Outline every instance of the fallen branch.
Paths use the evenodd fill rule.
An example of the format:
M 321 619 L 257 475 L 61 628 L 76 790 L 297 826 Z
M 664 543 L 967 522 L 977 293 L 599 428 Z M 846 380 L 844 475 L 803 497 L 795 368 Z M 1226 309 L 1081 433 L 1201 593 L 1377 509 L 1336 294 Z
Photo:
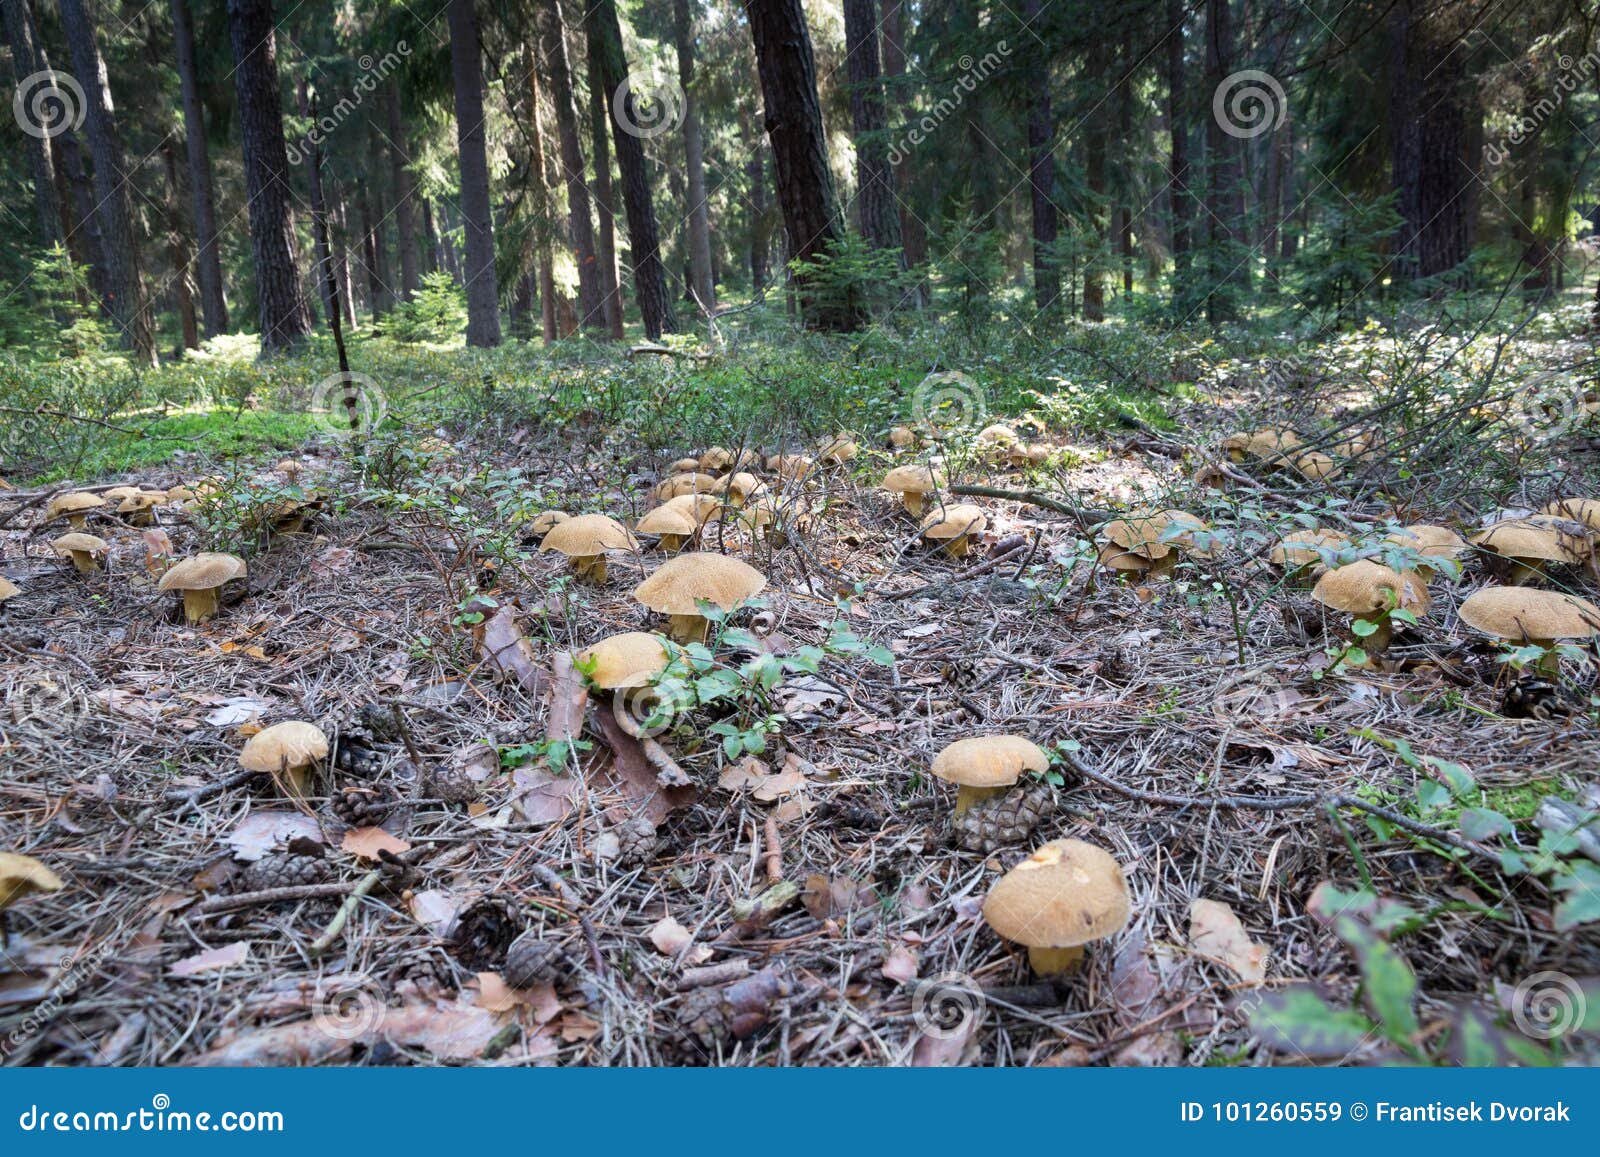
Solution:
M 949 487 L 950 492 L 957 495 L 985 497 L 1019 502 L 1037 506 L 1070 516 L 1086 522 L 1102 522 L 1116 517 L 1115 512 L 1094 508 L 1078 507 L 1070 505 L 1036 490 L 1019 491 L 973 484 L 956 484 Z
M 314 958 L 326 952 L 341 935 L 349 919 L 361 902 L 379 882 L 383 874 L 379 868 L 366 873 L 354 887 L 322 934 L 309 948 L 309 955 Z
M 530 865 L 532 871 L 549 886 L 557 892 L 569 909 L 576 915 L 586 942 L 596 974 L 603 979 L 607 974 L 607 967 L 599 946 L 598 936 L 593 924 L 584 911 L 584 903 L 567 881 L 547 865 L 535 862 Z
M 909 589 L 889 592 L 881 596 L 885 601 L 898 601 L 918 596 L 934 590 L 957 585 L 977 579 L 993 571 L 1028 545 L 1028 540 L 1019 536 L 1010 545 L 1003 542 L 997 545 L 996 552 L 980 564 L 951 578 L 938 580 Z
M 764 833 L 765 857 L 765 868 L 768 884 L 775 884 L 783 879 L 783 868 L 782 863 L 783 847 L 775 816 L 769 815 L 765 818 Z
M 211 915 L 253 906 L 300 900 L 339 897 L 345 896 L 359 885 L 348 882 L 292 886 L 214 897 L 203 902 L 195 908 L 196 915 Z

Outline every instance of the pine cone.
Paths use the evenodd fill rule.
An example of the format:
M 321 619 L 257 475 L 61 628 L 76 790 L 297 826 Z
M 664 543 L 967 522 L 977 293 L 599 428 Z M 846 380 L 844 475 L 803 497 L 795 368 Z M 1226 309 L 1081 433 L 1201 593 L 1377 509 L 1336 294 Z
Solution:
M 1026 842 L 1039 822 L 1054 809 L 1056 800 L 1055 788 L 1046 781 L 1035 781 L 999 796 L 976 803 L 953 821 L 954 834 L 957 845 L 967 851 L 989 854 L 1001 848 Z
M 356 723 L 367 732 L 374 744 L 399 744 L 404 742 L 400 724 L 395 715 L 394 709 L 385 704 L 367 703 L 357 710 Z
M 659 848 L 661 841 L 655 824 L 643 816 L 627 820 L 612 829 L 618 839 L 620 847 L 619 862 L 625 865 L 646 863 L 654 857 Z
M 459 769 L 445 765 L 437 765 L 427 769 L 423 774 L 421 789 L 423 797 L 443 800 L 448 803 L 467 804 L 475 800 L 478 794 L 477 786 L 469 776 Z
M 510 902 L 496 895 L 490 895 L 480 899 L 461 912 L 450 937 L 451 951 L 463 965 L 475 971 L 492 971 L 500 968 L 510 946 L 523 930 L 523 917 Z
M 383 783 L 370 783 L 345 788 L 332 795 L 330 809 L 336 817 L 348 827 L 355 828 L 380 826 L 391 815 L 400 801 L 399 793 L 390 785 Z
M 769 968 L 726 986 L 691 989 L 680 998 L 677 1006 L 674 1039 L 686 1056 L 685 1060 L 713 1061 L 719 1048 L 731 1040 L 748 1038 L 770 1019 L 775 1002 L 790 994 L 789 982 L 775 969 Z
M 384 757 L 372 732 L 358 723 L 344 722 L 334 722 L 331 733 L 336 735 L 336 745 L 332 762 L 336 768 L 354 777 L 365 779 L 373 778 L 381 771 Z
M 558 943 L 542 939 L 536 932 L 530 931 L 519 936 L 507 950 L 505 962 L 501 970 L 502 978 L 511 988 L 524 989 L 547 983 L 557 984 L 573 971 L 573 963 Z
M 1545 720 L 1570 717 L 1574 712 L 1575 705 L 1571 697 L 1556 683 L 1535 673 L 1525 673 L 1517 678 L 1505 691 L 1500 712 L 1510 718 L 1529 718 Z
M 250 892 L 323 883 L 332 877 L 332 866 L 322 855 L 296 851 L 287 851 L 267 855 L 249 864 L 236 877 L 236 891 Z

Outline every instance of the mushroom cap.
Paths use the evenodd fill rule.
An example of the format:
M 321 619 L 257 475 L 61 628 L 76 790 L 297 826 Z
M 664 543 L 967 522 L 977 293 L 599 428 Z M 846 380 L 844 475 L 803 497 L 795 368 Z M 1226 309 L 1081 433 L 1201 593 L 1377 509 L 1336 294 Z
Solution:
M 1338 464 L 1329 454 L 1315 450 L 1301 451 L 1293 457 L 1292 464 L 1302 475 L 1312 480 L 1324 480 L 1337 474 L 1339 469 Z
M 0 603 L 21 594 L 21 589 L 4 576 L 0 576 Z
M 1342 550 L 1351 545 L 1347 536 L 1328 529 L 1310 529 L 1290 532 L 1269 551 L 1269 560 L 1273 565 L 1285 567 L 1297 567 L 1322 563 L 1323 556 L 1320 550 Z
M 1047 842 L 994 883 L 983 904 L 984 919 L 1003 939 L 1034 948 L 1071 948 L 1108 937 L 1126 925 L 1131 907 L 1126 881 L 1117 860 L 1103 849 L 1079 840 L 1066 839 Z
M 917 442 L 917 435 L 910 427 L 903 425 L 896 425 L 889 431 L 888 440 L 890 446 L 897 449 L 914 446 Z
M 675 474 L 661 481 L 654 490 L 658 501 L 664 501 L 687 494 L 712 492 L 718 480 L 714 475 L 697 471 L 693 472 Z
M 540 552 L 556 551 L 569 557 L 593 557 L 610 550 L 637 549 L 637 540 L 622 524 L 606 515 L 588 514 L 573 517 L 558 523 L 546 534 L 540 546 Z
M 111 487 L 104 491 L 101 496 L 106 503 L 116 503 L 140 492 L 139 486 L 126 484 Z
M 107 549 L 106 541 L 97 536 L 81 532 L 70 532 L 52 540 L 51 545 L 59 554 L 82 552 L 97 554 Z
M 1410 572 L 1401 573 L 1366 558 L 1325 572 L 1312 590 L 1312 597 L 1329 608 L 1356 616 L 1374 614 L 1397 608 L 1425 615 L 1431 604 L 1427 588 L 1418 575 Z
M 697 526 L 709 520 L 721 507 L 721 501 L 714 496 L 702 492 L 680 495 L 664 502 L 658 509 L 665 509 L 682 513 L 694 520 Z
M 1137 552 L 1113 545 L 1107 545 L 1100 548 L 1097 560 L 1103 565 L 1113 570 L 1129 572 L 1143 572 L 1149 570 L 1152 564 L 1152 560 Z
M 713 492 L 719 494 L 732 494 L 741 500 L 745 499 L 762 490 L 765 484 L 753 474 L 743 471 L 736 471 L 718 479 Z
M 698 461 L 699 467 L 703 470 L 708 472 L 728 470 L 734 462 L 734 454 L 724 447 L 716 446 L 710 446 L 700 457 Z
M 945 506 L 931 511 L 921 522 L 921 533 L 927 538 L 940 541 L 960 538 L 970 534 L 981 534 L 987 527 L 987 518 L 983 509 L 973 504 L 963 504 Z
M 1600 530 L 1600 499 L 1584 498 L 1567 498 L 1553 501 L 1546 505 L 1540 513 L 1583 523 L 1592 529 Z
M 53 520 L 63 515 L 105 506 L 106 502 L 100 495 L 83 491 L 59 494 L 51 500 L 46 509 L 46 520 Z
M 1003 787 L 1015 784 L 1025 771 L 1043 772 L 1049 768 L 1049 756 L 1032 741 L 1020 736 L 1003 734 L 971 737 L 953 742 L 938 753 L 931 766 L 932 773 L 942 780 L 966 787 Z
M 668 666 L 674 654 L 671 644 L 661 635 L 647 632 L 627 632 L 608 636 L 578 653 L 578 660 L 586 665 L 593 662 L 593 670 L 588 677 L 595 687 L 608 690 L 640 687 L 648 684 Z
M 251 737 L 240 751 L 239 762 L 244 769 L 260 772 L 277 772 L 285 763 L 289 768 L 302 767 L 327 757 L 330 748 L 326 735 L 315 725 L 301 721 L 288 721 L 268 727 Z
M 776 454 L 767 459 L 766 465 L 769 470 L 780 477 L 796 481 L 803 480 L 815 468 L 815 462 L 811 457 L 804 455 Z
M 695 533 L 699 525 L 694 514 L 680 507 L 669 504 L 653 508 L 642 517 L 636 527 L 637 532 L 653 535 L 671 534 L 678 535 L 691 535 Z M 698 496 L 685 495 L 692 504 Z
M 202 552 L 177 562 L 163 574 L 158 584 L 159 591 L 206 590 L 221 586 L 228 581 L 246 577 L 247 567 L 245 561 L 228 553 Z
M 1016 443 L 1019 439 L 1015 431 L 1003 423 L 993 423 L 980 430 L 974 440 L 976 445 L 1007 444 Z
M 152 492 L 140 490 L 123 498 L 117 506 L 117 512 L 122 514 L 139 512 L 166 503 L 166 492 Z
M 52 892 L 62 889 L 63 883 L 57 875 L 39 860 L 18 853 L 0 852 L 0 912 L 18 900 L 34 892 Z
M 700 615 L 697 600 L 703 600 L 728 611 L 766 587 L 766 578 L 756 569 L 737 559 L 711 552 L 690 552 L 675 556 L 651 574 L 635 588 L 633 595 L 637 601 L 655 612 L 670 615 Z
M 1600 633 L 1600 607 L 1586 600 L 1552 590 L 1520 586 L 1516 587 L 1487 587 L 1476 592 L 1461 604 L 1458 614 L 1463 621 L 1480 632 L 1503 639 L 1551 640 L 1589 637 Z
M 168 488 L 165 492 L 165 498 L 168 503 L 189 502 L 199 497 L 199 493 L 194 489 L 184 484 L 180 483 Z
M 276 471 L 287 474 L 291 474 L 296 473 L 303 469 L 303 464 L 297 459 L 290 457 L 279 461 L 273 468 Z
M 897 493 L 926 493 L 936 490 L 945 483 L 942 473 L 925 464 L 916 463 L 899 466 L 892 469 L 884 476 L 881 484 L 884 489 Z
M 1101 532 L 1111 544 L 1139 554 L 1150 560 L 1160 560 L 1178 548 L 1203 556 L 1203 552 L 1196 549 L 1192 531 L 1205 531 L 1210 529 L 1204 521 L 1184 511 L 1170 509 L 1158 511 L 1152 514 L 1113 520 L 1102 527 Z M 1167 532 L 1176 526 L 1183 532 L 1175 535 Z
M 570 519 L 571 515 L 564 511 L 557 509 L 551 509 L 536 514 L 530 522 L 529 529 L 533 534 L 541 536 L 548 534 L 553 527 Z
M 698 472 L 700 468 L 700 460 L 696 457 L 685 457 L 677 460 L 672 464 L 671 471 L 677 473 L 691 473 Z
M 1423 557 L 1456 558 L 1468 549 L 1468 543 L 1448 527 L 1426 524 L 1414 524 L 1395 531 L 1386 536 L 1382 541 L 1414 550 Z
M 1499 521 L 1471 537 L 1471 543 L 1508 558 L 1563 562 L 1568 563 L 1581 561 L 1580 556 L 1563 542 L 1562 532 L 1547 520 L 1548 516 L 1534 516 L 1526 518 L 1515 518 Z
M 820 462 L 830 465 L 838 465 L 855 458 L 859 451 L 859 444 L 851 434 L 841 432 L 823 444 L 819 449 L 816 457 Z

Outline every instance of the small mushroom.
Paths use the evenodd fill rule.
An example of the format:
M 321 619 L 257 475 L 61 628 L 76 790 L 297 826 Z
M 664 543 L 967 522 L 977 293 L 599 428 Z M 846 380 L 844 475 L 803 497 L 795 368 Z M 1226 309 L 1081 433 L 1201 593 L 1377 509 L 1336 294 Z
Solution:
M 931 509 L 921 522 L 921 535 L 932 543 L 940 545 L 952 557 L 964 557 L 970 552 L 973 539 L 987 528 L 987 516 L 981 508 L 972 504 L 955 504 Z
M 1131 907 L 1126 881 L 1117 860 L 1105 850 L 1079 840 L 1063 839 L 1045 844 L 995 882 L 982 905 L 985 920 L 1003 939 L 1026 946 L 1033 971 L 1041 977 L 1061 976 L 1075 970 L 1082 958 L 1085 944 L 1109 937 L 1127 925 Z
M 1049 756 L 1029 739 L 1014 735 L 989 735 L 971 737 L 953 742 L 938 753 L 931 766 L 933 776 L 958 786 L 955 815 L 962 815 L 975 803 L 1002 793 L 1017 782 L 1025 771 L 1044 772 L 1049 768 Z
M 577 664 L 593 687 L 615 693 L 614 714 L 618 722 L 631 733 L 637 732 L 637 721 L 649 717 L 648 703 L 655 695 L 650 686 L 671 662 L 676 652 L 672 644 L 661 635 L 648 632 L 627 632 L 606 637 L 577 654 Z
M 1305 450 L 1294 454 L 1290 460 L 1292 467 L 1309 480 L 1320 481 L 1329 479 L 1337 475 L 1339 471 L 1338 463 L 1329 454 L 1316 450 Z
M 1319 603 L 1357 619 L 1372 622 L 1377 629 L 1360 641 L 1364 651 L 1381 652 L 1389 645 L 1392 629 L 1389 612 L 1400 608 L 1420 616 L 1427 614 L 1432 602 L 1422 579 L 1412 572 L 1400 572 L 1367 559 L 1362 559 L 1326 572 L 1313 588 L 1312 597 Z
M 846 432 L 840 432 L 820 446 L 816 456 L 817 463 L 826 467 L 837 467 L 855 458 L 859 452 L 859 445 L 854 436 Z
M 177 562 L 164 573 L 157 585 L 161 592 L 181 591 L 187 622 L 196 624 L 214 617 L 219 611 L 221 589 L 226 582 L 246 577 L 247 567 L 243 560 L 231 554 L 211 552 L 203 552 Z
M 890 450 L 901 451 L 915 448 L 918 444 L 918 438 L 915 432 L 911 427 L 904 425 L 896 425 L 890 429 L 887 439 Z
M 121 499 L 115 511 L 131 526 L 138 527 L 150 526 L 153 522 L 152 510 L 166 501 L 165 492 L 137 491 Z
M 1426 560 L 1433 559 L 1456 560 L 1468 551 L 1470 545 L 1453 531 L 1446 527 L 1426 524 L 1415 524 L 1398 529 L 1385 536 L 1383 542 L 1411 550 L 1420 558 L 1414 569 L 1427 582 L 1435 572 L 1435 566 Z
M 246 770 L 270 774 L 292 799 L 302 800 L 309 794 L 314 774 L 320 762 L 328 757 L 330 746 L 327 737 L 315 724 L 300 721 L 288 721 L 265 728 L 250 738 L 240 752 L 239 763 Z
M 82 532 L 70 532 L 53 539 L 51 545 L 58 555 L 70 557 L 79 574 L 92 574 L 100 569 L 99 557 L 106 553 L 107 542 L 97 536 Z
M 18 853 L 0 852 L 0 948 L 6 947 L 8 940 L 6 913 L 10 907 L 31 894 L 55 892 L 62 888 L 63 884 L 59 877 L 38 859 Z
M 73 530 L 83 530 L 86 524 L 87 513 L 92 510 L 104 507 L 107 502 L 100 495 L 88 492 L 80 491 L 60 494 L 51 499 L 46 509 L 46 521 L 52 521 L 65 516 Z
M 1559 658 L 1553 648 L 1558 641 L 1573 639 L 1585 639 L 1600 635 L 1600 607 L 1586 600 L 1554 591 L 1522 587 L 1488 587 L 1475 592 L 1460 605 L 1459 614 L 1461 620 L 1480 632 L 1503 640 L 1540 646 L 1548 651 L 1538 666 L 1551 673 L 1559 669 Z
M 1163 510 L 1150 514 L 1112 520 L 1100 529 L 1107 543 L 1101 550 L 1101 562 L 1115 570 L 1162 575 L 1172 572 L 1181 555 L 1187 554 L 1202 558 L 1210 555 L 1209 548 L 1202 546 L 1196 535 L 1210 531 L 1208 525 L 1196 516 L 1177 510 Z
M 719 480 L 713 475 L 699 471 L 695 472 L 675 474 L 663 480 L 655 487 L 654 496 L 658 502 L 666 502 L 673 498 L 696 493 L 711 493 Z
M 1583 561 L 1573 541 L 1545 515 L 1501 520 L 1472 536 L 1471 543 L 1505 560 L 1509 569 L 1509 581 L 1515 585 L 1524 585 L 1545 579 L 1545 570 L 1550 563 L 1569 564 Z
M 1318 576 L 1327 569 L 1326 558 L 1334 552 L 1346 550 L 1352 545 L 1349 538 L 1341 533 L 1325 529 L 1308 529 L 1289 532 L 1269 550 L 1268 560 L 1270 564 L 1281 569 L 1291 576 Z
M 294 458 L 287 458 L 278 462 L 273 469 L 279 474 L 291 485 L 296 485 L 304 467 L 301 462 Z
M 745 471 L 736 471 L 719 479 L 713 489 L 713 494 L 723 495 L 728 504 L 736 508 L 741 507 L 748 501 L 765 490 L 765 484 L 753 474 Z
M 894 494 L 906 511 L 919 520 L 927 509 L 928 497 L 944 485 L 944 475 L 927 464 L 908 464 L 891 469 L 884 477 L 881 484 L 883 488 Z
M 638 542 L 622 524 L 605 515 L 590 514 L 577 516 L 559 523 L 548 532 L 540 546 L 540 552 L 555 551 L 568 557 L 579 581 L 602 585 L 607 578 L 606 552 L 612 550 L 638 550 Z
M 1237 463 L 1252 459 L 1259 459 L 1274 467 L 1283 465 L 1302 443 L 1298 435 L 1293 430 L 1265 428 L 1253 431 L 1230 434 L 1223 442 L 1223 448 L 1228 458 Z
M 21 589 L 4 576 L 0 576 L 0 604 L 1 604 L 21 594 Z
M 741 560 L 710 552 L 692 552 L 677 555 L 646 578 L 633 592 L 635 599 L 651 610 L 669 616 L 669 634 L 677 641 L 685 643 L 705 640 L 709 624 L 702 614 L 700 605 L 703 601 L 728 611 L 760 592 L 766 586 L 766 577 Z
M 722 506 L 721 501 L 715 496 L 704 493 L 694 493 L 681 495 L 663 502 L 662 507 L 683 513 L 693 519 L 698 526 L 719 516 Z
M 663 552 L 674 553 L 681 551 L 699 531 L 699 525 L 694 514 L 668 504 L 651 509 L 641 518 L 636 528 L 638 533 L 657 537 Z M 683 496 L 693 501 L 696 496 Z
M 675 461 L 670 470 L 675 473 L 697 473 L 700 469 L 700 460 L 696 457 L 685 457 Z
M 558 524 L 569 520 L 571 516 L 567 512 L 556 509 L 550 509 L 537 514 L 530 520 L 528 532 L 533 538 L 541 540 Z

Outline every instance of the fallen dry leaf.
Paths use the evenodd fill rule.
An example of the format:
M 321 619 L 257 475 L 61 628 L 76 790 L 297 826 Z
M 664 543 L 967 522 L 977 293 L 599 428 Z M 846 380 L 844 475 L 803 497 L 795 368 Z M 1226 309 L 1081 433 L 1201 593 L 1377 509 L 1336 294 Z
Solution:
M 917 955 L 904 945 L 897 945 L 887 956 L 881 970 L 883 975 L 888 979 L 904 984 L 916 979 L 920 967 Z
M 1265 978 L 1268 951 L 1265 946 L 1251 941 L 1242 923 L 1229 905 L 1221 901 L 1198 899 L 1191 904 L 1189 937 L 1191 946 L 1198 954 L 1227 966 L 1244 981 L 1259 982 Z
M 533 647 L 516 622 L 516 610 L 511 604 L 504 604 L 481 627 L 478 643 L 486 667 L 501 676 L 513 679 L 530 692 L 537 693 L 543 689 L 544 678 L 537 665 Z
M 239 822 L 225 838 L 237 859 L 247 862 L 258 860 L 276 847 L 283 845 L 296 838 L 306 838 L 321 841 L 324 836 L 315 820 L 297 811 L 258 810 L 252 812 Z
M 693 935 L 674 918 L 669 916 L 657 922 L 648 932 L 649 938 L 658 951 L 668 956 L 675 956 L 686 949 L 693 941 Z
M 175 978 L 185 978 L 220 969 L 239 966 L 247 962 L 250 956 L 250 943 L 246 941 L 237 941 L 230 944 L 196 954 L 177 961 L 169 968 L 169 975 Z
M 342 850 L 363 860 L 376 861 L 380 859 L 380 852 L 386 851 L 394 855 L 401 855 L 410 850 L 412 845 L 378 826 L 348 829 L 341 842 Z

